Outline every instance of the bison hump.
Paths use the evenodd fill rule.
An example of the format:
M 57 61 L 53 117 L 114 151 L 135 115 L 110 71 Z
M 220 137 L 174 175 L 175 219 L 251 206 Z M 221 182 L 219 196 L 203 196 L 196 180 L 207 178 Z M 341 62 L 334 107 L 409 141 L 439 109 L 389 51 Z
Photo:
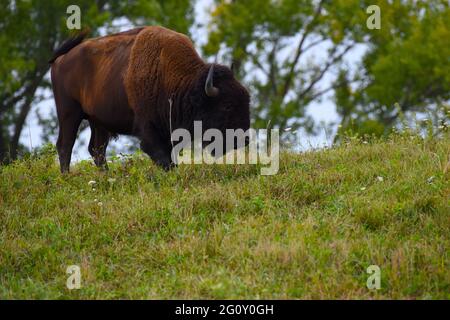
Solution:
M 187 36 L 165 28 L 157 26 L 147 27 L 138 34 L 132 47 L 128 66 L 125 77 L 125 84 L 130 105 L 136 112 L 141 108 L 146 108 L 151 105 L 154 105 L 161 100 L 161 95 L 168 96 L 172 95 L 178 91 L 187 89 L 197 77 L 199 72 L 206 66 L 196 51 L 192 42 Z

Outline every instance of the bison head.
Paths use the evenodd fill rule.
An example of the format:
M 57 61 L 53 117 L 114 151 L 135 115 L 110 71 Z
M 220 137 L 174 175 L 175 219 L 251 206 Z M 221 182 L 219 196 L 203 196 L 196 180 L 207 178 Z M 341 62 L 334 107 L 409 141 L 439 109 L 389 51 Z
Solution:
M 195 116 L 196 120 L 202 121 L 202 128 L 204 132 L 209 129 L 216 129 L 220 130 L 225 138 L 227 129 L 231 129 L 236 130 L 241 129 L 246 132 L 250 126 L 250 114 L 249 110 L 250 98 L 248 91 L 236 80 L 233 73 L 230 68 L 221 65 L 211 64 L 205 69 L 198 82 L 196 91 L 200 94 L 199 104 L 196 108 Z M 229 151 L 226 147 L 226 142 L 224 139 L 224 151 Z M 238 147 L 237 140 L 233 144 L 234 148 Z

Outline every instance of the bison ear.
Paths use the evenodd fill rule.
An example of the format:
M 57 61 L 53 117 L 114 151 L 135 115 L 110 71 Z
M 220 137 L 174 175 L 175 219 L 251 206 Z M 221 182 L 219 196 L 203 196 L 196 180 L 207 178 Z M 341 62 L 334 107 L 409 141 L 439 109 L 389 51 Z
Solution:
M 209 70 L 205 85 L 205 92 L 208 97 L 217 97 L 219 94 L 219 89 L 215 87 L 214 86 L 213 82 L 214 68 L 214 64 L 212 64 Z

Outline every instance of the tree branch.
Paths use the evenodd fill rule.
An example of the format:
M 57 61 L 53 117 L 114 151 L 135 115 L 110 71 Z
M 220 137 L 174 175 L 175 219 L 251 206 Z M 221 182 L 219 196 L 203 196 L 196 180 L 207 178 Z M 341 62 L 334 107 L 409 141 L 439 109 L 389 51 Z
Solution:
M 299 98 L 304 98 L 314 87 L 323 77 L 330 67 L 334 65 L 337 61 L 341 60 L 344 55 L 356 44 L 352 43 L 345 48 L 343 52 L 342 52 L 338 55 L 332 58 L 327 62 L 325 66 L 318 74 L 310 83 L 309 86 L 298 95 Z M 335 47 L 332 51 L 332 56 L 336 50 L 337 52 L 337 47 Z
M 277 38 L 274 42 L 272 50 L 268 56 L 268 61 L 270 70 L 269 73 L 269 78 L 272 84 L 272 90 L 274 95 L 277 95 L 277 90 L 278 92 L 277 85 L 276 76 L 275 76 L 277 72 L 277 67 L 275 62 L 276 60 L 276 50 L 277 52 L 278 44 L 279 40 Z
M 315 22 L 319 16 L 322 10 L 324 0 L 321 0 L 318 5 L 314 15 L 311 21 L 305 26 L 305 30 L 301 38 L 297 48 L 295 56 L 288 73 L 282 93 L 281 100 L 283 100 L 290 88 L 294 75 L 296 67 L 301 56 L 303 52 L 303 46 L 306 40 L 313 28 L 312 28 Z

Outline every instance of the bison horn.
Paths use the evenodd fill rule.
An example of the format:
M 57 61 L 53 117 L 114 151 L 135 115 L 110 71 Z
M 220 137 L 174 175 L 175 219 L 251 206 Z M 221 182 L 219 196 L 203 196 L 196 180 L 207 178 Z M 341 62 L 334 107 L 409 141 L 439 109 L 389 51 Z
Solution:
M 217 97 L 219 93 L 219 89 L 215 87 L 214 88 L 213 80 L 214 68 L 214 64 L 212 64 L 209 70 L 205 86 L 205 91 L 207 96 L 212 97 Z

